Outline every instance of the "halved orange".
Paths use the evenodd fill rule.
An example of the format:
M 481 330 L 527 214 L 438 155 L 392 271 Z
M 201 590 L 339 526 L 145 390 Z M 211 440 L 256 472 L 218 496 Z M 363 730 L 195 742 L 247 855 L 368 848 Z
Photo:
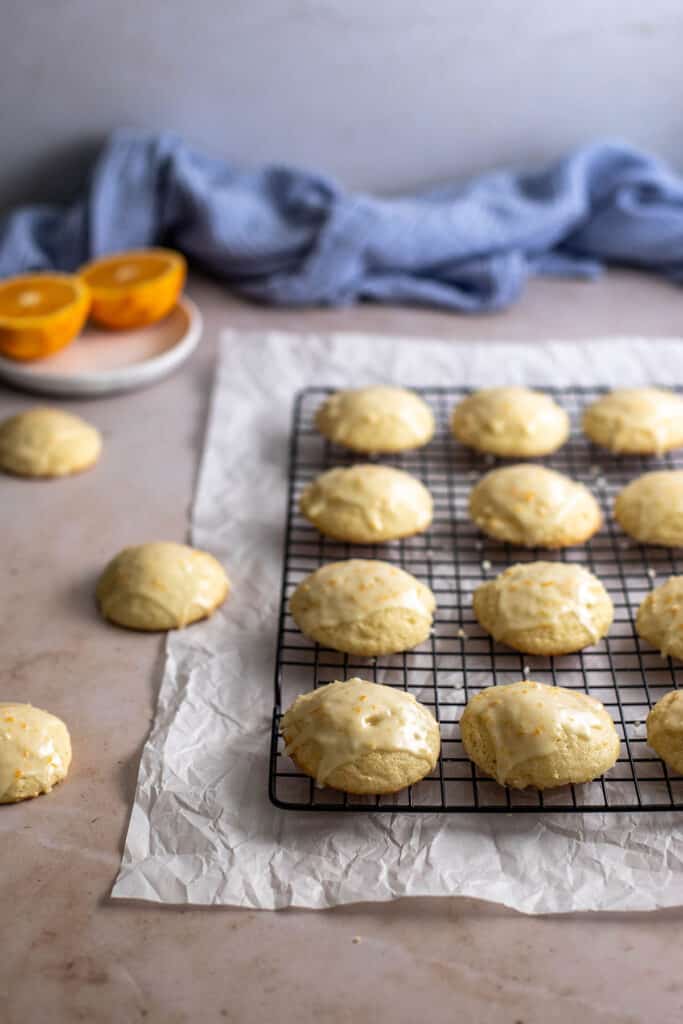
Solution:
M 0 282 L 0 354 L 17 360 L 28 361 L 46 357 L 65 347 L 73 341 L 82 329 L 90 308 L 90 294 L 87 285 L 77 276 L 47 272 L 12 277 Z
M 186 275 L 186 261 L 180 253 L 161 247 L 119 253 L 90 262 L 80 269 L 80 274 L 90 289 L 92 297 L 91 318 L 100 325 L 116 329 L 138 328 L 160 320 L 174 307 L 182 290 Z

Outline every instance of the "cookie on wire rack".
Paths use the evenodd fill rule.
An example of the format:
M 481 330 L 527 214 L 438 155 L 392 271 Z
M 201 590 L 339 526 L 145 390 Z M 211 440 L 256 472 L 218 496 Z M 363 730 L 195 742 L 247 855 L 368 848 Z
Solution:
M 432 591 L 409 573 L 387 562 L 361 559 L 351 559 L 325 565 L 301 581 L 290 598 L 289 609 L 296 624 L 303 633 L 323 646 L 339 651 L 368 657 L 396 653 L 413 648 L 425 640 L 430 634 L 436 602 Z
M 532 457 L 550 454 L 562 446 L 569 436 L 570 422 L 567 413 L 549 395 L 522 387 L 496 387 L 477 391 L 457 404 L 452 414 L 451 427 L 455 438 L 463 444 L 477 451 L 503 457 Z
M 469 512 L 474 523 L 489 536 L 518 546 L 531 547 L 560 548 L 584 543 L 600 529 L 603 517 L 598 503 L 586 486 L 556 471 L 534 464 L 517 464 L 496 469 L 485 475 L 472 490 L 469 497 Z
M 636 628 L 638 635 L 660 651 L 663 656 L 683 660 L 683 576 L 673 576 L 646 596 L 639 607 L 636 619 Z
M 281 718 L 281 731 L 285 740 L 286 752 L 303 772 L 315 779 L 317 783 L 353 794 L 377 795 L 395 793 L 415 783 L 431 772 L 436 765 L 440 749 L 439 727 L 432 713 L 411 694 L 399 688 L 371 683 L 359 678 L 353 678 L 343 682 L 336 681 L 299 696 Z
M 331 441 L 355 451 L 371 454 L 392 453 L 415 449 L 428 443 L 434 435 L 435 427 L 434 415 L 428 404 L 414 392 L 403 388 L 383 386 L 337 391 L 324 401 L 315 413 L 315 424 L 320 433 Z
M 673 690 L 664 695 L 649 712 L 647 720 L 647 743 L 667 765 L 676 773 L 683 774 L 683 691 Z
M 305 488 L 300 499 L 300 511 L 321 533 L 332 538 L 357 544 L 372 544 L 404 538 L 423 532 L 432 522 L 433 504 L 430 492 L 417 478 L 401 470 L 391 467 L 372 464 L 363 464 L 345 468 L 334 468 L 320 475 Z
M 614 504 L 614 517 L 625 532 L 639 543 L 673 547 L 683 546 L 683 470 L 661 470 L 644 474 L 629 483 L 617 495 Z
M 574 783 L 584 783 L 599 777 L 615 764 L 620 752 L 620 741 L 613 720 L 601 702 L 580 691 L 525 680 L 509 684 L 488 687 L 471 698 L 460 720 L 460 733 L 466 754 L 485 774 L 494 778 L 502 785 L 517 789 L 529 787 L 542 790 Z
M 524 653 L 551 656 L 575 652 L 595 643 L 608 633 L 614 614 L 612 602 L 602 583 L 591 572 L 576 564 L 557 562 L 536 561 L 512 565 L 494 579 L 481 584 L 473 594 L 473 608 L 478 622 L 496 640 Z
M 596 444 L 615 454 L 626 455 L 633 454 L 652 455 L 661 454 L 683 446 L 683 398 L 671 391 L 657 388 L 629 388 L 611 391 L 587 407 L 583 414 L 582 423 L 584 433 Z

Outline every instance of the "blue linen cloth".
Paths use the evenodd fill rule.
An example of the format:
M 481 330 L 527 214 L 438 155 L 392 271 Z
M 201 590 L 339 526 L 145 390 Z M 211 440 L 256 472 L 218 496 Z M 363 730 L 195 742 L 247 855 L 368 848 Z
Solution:
M 0 277 L 35 269 L 73 270 L 88 259 L 119 250 L 162 244 L 182 250 L 192 263 L 221 277 L 234 291 L 260 302 L 290 306 L 347 304 L 359 300 L 429 305 L 467 312 L 501 309 L 514 301 L 531 273 L 595 277 L 604 263 L 627 264 L 683 281 L 683 180 L 654 157 L 621 142 L 599 142 L 580 148 L 553 166 L 536 173 L 494 172 L 406 197 L 382 198 L 347 192 L 326 176 L 279 166 L 247 171 L 194 151 L 176 136 L 116 133 L 100 155 L 86 195 L 69 208 L 40 205 L 18 209 L 0 220 Z

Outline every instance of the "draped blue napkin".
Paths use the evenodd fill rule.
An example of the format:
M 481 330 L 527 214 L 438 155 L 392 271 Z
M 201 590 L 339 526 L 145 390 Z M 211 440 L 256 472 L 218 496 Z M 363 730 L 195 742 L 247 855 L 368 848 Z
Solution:
M 656 158 L 620 142 L 599 142 L 580 148 L 549 168 L 533 173 L 498 171 L 410 196 L 383 198 L 348 192 L 326 176 L 279 166 L 246 171 L 193 150 L 174 135 L 147 136 L 125 132 L 114 135 L 99 157 L 86 194 L 70 207 L 39 205 L 15 210 L 0 220 L 0 277 L 35 269 L 73 270 L 88 259 L 114 251 L 163 244 L 182 250 L 192 263 L 221 277 L 233 291 L 260 302 L 290 306 L 347 304 L 360 300 L 429 305 L 469 312 L 499 309 L 515 301 L 529 275 L 539 273 L 595 277 L 604 263 L 627 264 L 683 281 L 683 180 Z

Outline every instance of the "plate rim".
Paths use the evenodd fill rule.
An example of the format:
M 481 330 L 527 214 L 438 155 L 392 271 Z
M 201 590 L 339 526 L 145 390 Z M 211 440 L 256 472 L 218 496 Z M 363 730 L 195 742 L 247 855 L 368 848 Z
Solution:
M 25 391 L 66 396 L 100 395 L 131 390 L 150 384 L 166 375 L 183 363 L 196 348 L 203 330 L 203 319 L 197 304 L 188 296 L 182 295 L 176 305 L 182 307 L 188 321 L 187 330 L 170 349 L 137 363 L 107 370 L 89 370 L 78 374 L 68 373 L 49 374 L 26 370 L 22 365 L 0 356 L 0 379 Z

